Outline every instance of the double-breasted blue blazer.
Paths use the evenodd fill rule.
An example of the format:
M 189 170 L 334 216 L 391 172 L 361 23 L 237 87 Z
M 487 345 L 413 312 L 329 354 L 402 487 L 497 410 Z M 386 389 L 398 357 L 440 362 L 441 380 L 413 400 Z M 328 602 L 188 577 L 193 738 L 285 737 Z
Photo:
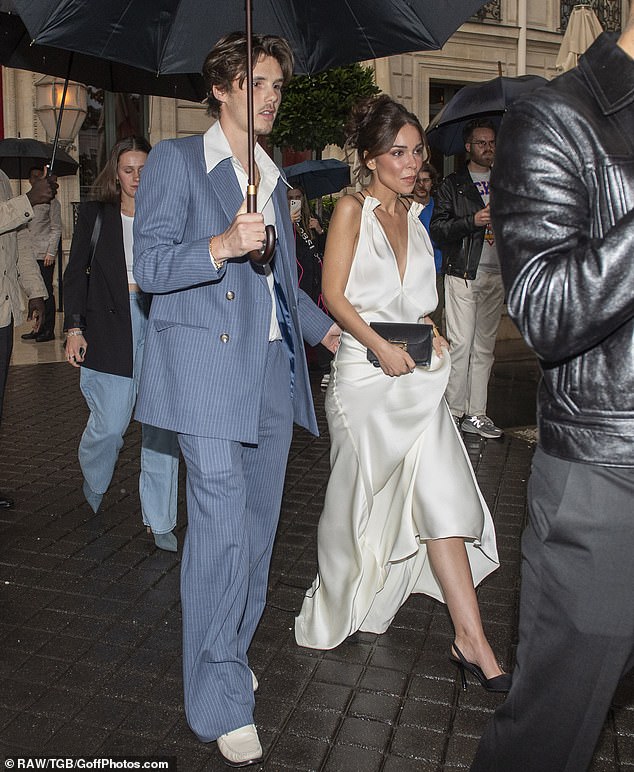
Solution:
M 243 202 L 245 192 L 240 190 L 231 159 L 225 159 L 207 174 L 202 136 L 162 141 L 149 154 L 137 193 L 134 229 L 134 275 L 142 290 L 154 294 L 147 331 L 143 367 L 136 410 L 137 420 L 182 433 L 257 444 L 272 298 L 263 271 L 245 257 L 226 261 L 217 272 L 209 257 L 209 238 L 227 229 Z M 284 181 L 280 178 L 273 194 L 278 240 L 272 264 L 274 275 L 285 296 L 287 309 L 278 303 L 278 318 L 282 312 L 292 340 L 290 388 L 295 422 L 316 434 L 317 429 L 302 339 L 314 346 L 321 341 L 333 322 L 297 286 L 294 244 Z

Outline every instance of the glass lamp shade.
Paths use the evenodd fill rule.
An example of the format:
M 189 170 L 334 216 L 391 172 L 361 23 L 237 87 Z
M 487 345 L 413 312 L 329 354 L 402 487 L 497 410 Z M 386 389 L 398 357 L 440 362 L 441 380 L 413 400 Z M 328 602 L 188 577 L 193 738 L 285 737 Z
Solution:
M 64 80 L 50 76 L 45 76 L 36 82 L 36 112 L 49 138 L 55 137 L 58 118 L 64 91 Z M 63 143 L 72 143 L 79 131 L 87 113 L 87 91 L 84 85 L 69 81 L 64 104 L 59 139 Z

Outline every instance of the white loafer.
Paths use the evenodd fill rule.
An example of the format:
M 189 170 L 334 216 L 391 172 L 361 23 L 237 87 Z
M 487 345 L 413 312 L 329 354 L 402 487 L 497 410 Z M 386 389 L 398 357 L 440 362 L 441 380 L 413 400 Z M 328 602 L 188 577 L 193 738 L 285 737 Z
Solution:
M 255 725 L 250 724 L 222 735 L 217 738 L 217 742 L 218 748 L 226 763 L 233 767 L 243 767 L 257 763 L 262 760 L 263 753 Z

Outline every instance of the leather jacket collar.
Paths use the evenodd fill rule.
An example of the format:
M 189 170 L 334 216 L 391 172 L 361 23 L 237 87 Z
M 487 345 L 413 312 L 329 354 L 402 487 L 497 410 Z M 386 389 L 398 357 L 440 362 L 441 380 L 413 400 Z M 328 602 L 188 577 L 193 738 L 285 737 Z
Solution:
M 618 38 L 618 33 L 602 33 L 581 58 L 579 64 L 579 70 L 587 82 L 601 109 L 605 115 L 610 115 L 622 109 L 634 101 L 634 73 L 633 60 L 619 47 L 615 43 Z M 616 78 L 615 73 L 620 74 Z
M 484 202 L 477 188 L 474 183 L 469 171 L 468 166 L 465 165 L 455 172 L 455 180 L 457 185 L 468 198 L 478 205 L 478 209 L 484 207 Z

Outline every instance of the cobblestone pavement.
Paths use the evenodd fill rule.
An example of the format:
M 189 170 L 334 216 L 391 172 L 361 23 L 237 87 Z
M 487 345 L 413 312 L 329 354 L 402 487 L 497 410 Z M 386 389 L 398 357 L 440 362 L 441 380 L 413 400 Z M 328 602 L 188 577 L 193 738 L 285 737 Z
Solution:
M 180 772 L 225 770 L 214 743 L 201 745 L 186 726 L 182 706 L 180 643 L 179 556 L 157 550 L 141 524 L 137 488 L 140 429 L 131 426 L 110 490 L 96 516 L 83 500 L 76 448 L 87 414 L 78 386 L 78 373 L 63 364 L 19 365 L 11 369 L 0 442 L 0 488 L 16 497 L 15 508 L 0 511 L 0 751 L 6 755 L 176 755 Z M 323 436 L 317 440 L 297 429 L 291 450 L 281 521 L 273 559 L 267 608 L 250 652 L 250 662 L 259 679 L 256 718 L 266 755 L 259 769 L 332 772 L 433 772 L 467 768 L 486 720 L 501 699 L 472 682 L 464 693 L 448 655 L 453 632 L 444 606 L 420 595 L 408 600 L 385 635 L 357 634 L 331 652 L 316 652 L 295 646 L 292 621 L 316 572 L 316 528 L 328 472 L 328 444 L 321 394 L 315 381 L 315 397 Z M 518 593 L 519 538 L 526 515 L 525 490 L 535 434 L 525 429 L 496 442 L 467 438 L 470 457 L 495 520 L 502 566 L 478 590 L 486 630 L 505 667 L 513 664 Z M 592 768 L 594 772 L 634 770 L 634 685 L 631 678 L 624 682 L 607 722 Z M 516 409 L 533 415 L 535 377 L 503 364 L 496 366 L 492 387 L 494 419 L 508 411 L 512 398 L 523 403 Z M 178 537 L 181 546 L 185 532 L 184 473 L 182 469 Z

